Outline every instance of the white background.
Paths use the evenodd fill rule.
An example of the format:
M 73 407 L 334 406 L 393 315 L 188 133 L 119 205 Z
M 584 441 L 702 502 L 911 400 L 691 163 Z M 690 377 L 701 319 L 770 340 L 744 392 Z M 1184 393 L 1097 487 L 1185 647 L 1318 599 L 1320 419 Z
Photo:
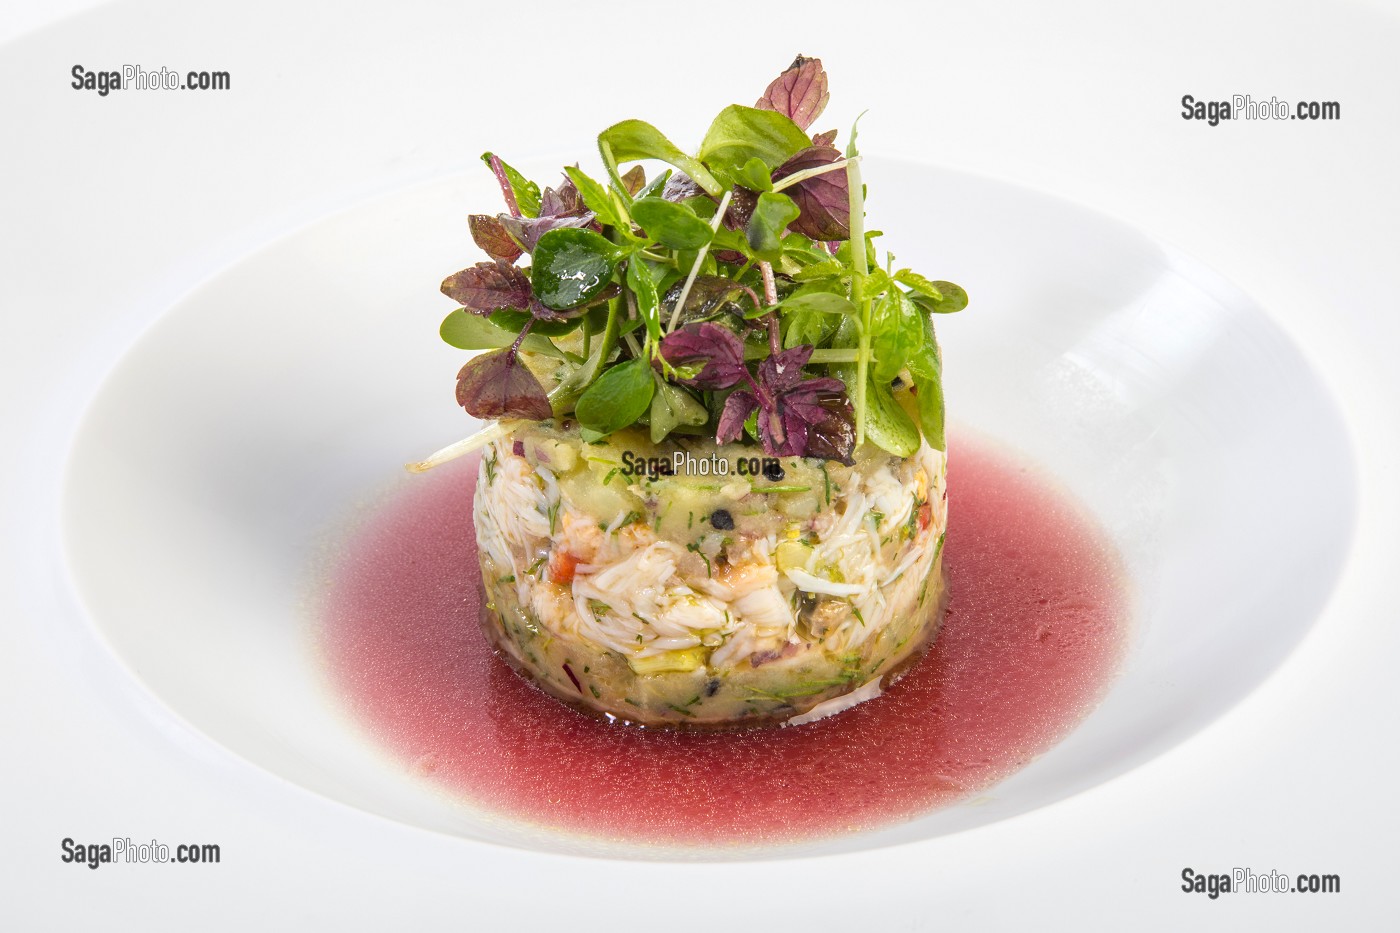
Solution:
M 373 11 L 328 4 L 243 3 L 204 9 L 177 3 L 110 3 L 60 19 L 7 4 L 0 58 L 0 438 L 0 676 L 4 761 L 0 801 L 0 928 L 300 928 L 334 921 L 351 928 L 588 929 L 979 929 L 1036 926 L 1116 929 L 1381 927 L 1391 922 L 1397 855 L 1394 565 L 1400 556 L 1395 286 L 1400 150 L 1400 9 L 1349 4 L 711 4 L 427 4 L 401 1 Z M 1271 311 L 1325 376 L 1350 420 L 1361 465 L 1361 517 L 1349 567 L 1313 632 L 1280 670 L 1235 710 L 1169 754 L 1091 792 L 1011 821 L 913 846 L 834 858 L 730 865 L 627 864 L 490 851 L 351 811 L 247 767 L 149 702 L 76 615 L 55 543 L 56 473 L 84 405 L 129 341 L 192 286 L 280 233 L 365 197 L 464 167 L 488 146 L 526 155 L 586 145 L 600 127 L 630 115 L 654 119 L 677 139 L 694 141 L 718 105 L 755 93 L 798 51 L 821 56 L 832 76 L 833 104 L 821 124 L 845 127 L 865 105 L 864 151 L 917 158 L 1045 189 L 1120 217 L 1216 267 Z M 58 861 L 61 837 L 217 841 L 225 857 L 219 866 L 81 868 Z M 1341 895 L 1193 897 L 1178 890 L 1182 867 L 1341 874 Z M 71 66 L 229 70 L 234 88 L 222 93 L 83 94 L 69 88 Z M 1340 101 L 1342 121 L 1225 124 L 1214 128 L 1180 119 L 1185 94 Z

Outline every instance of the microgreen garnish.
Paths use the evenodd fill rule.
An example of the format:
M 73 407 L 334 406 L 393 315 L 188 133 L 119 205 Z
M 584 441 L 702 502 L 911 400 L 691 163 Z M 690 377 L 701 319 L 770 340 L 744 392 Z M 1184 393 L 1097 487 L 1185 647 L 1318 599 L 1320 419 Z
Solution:
M 881 260 L 865 223 L 865 198 L 854 126 L 844 152 L 836 146 L 836 130 L 808 135 L 829 100 L 828 79 L 819 59 L 798 56 L 751 107 L 731 104 L 714 119 L 695 154 L 686 153 L 650 122 L 624 119 L 598 135 L 602 173 L 570 165 L 555 187 L 541 187 L 490 151 L 481 157 L 500 185 L 505 211 L 468 216 L 471 238 L 488 258 L 447 277 L 441 290 L 459 304 L 440 328 L 444 340 L 460 349 L 488 351 L 470 360 L 458 375 L 457 400 L 468 412 L 482 419 L 575 417 L 589 442 L 641 422 L 657 444 L 675 432 L 713 436 L 721 444 L 755 438 L 768 455 L 812 457 L 849 464 L 865 440 L 899 456 L 913 453 L 921 439 L 943 448 L 942 372 L 932 315 L 961 311 L 968 299 L 960 287 Z M 646 160 L 670 166 L 647 181 Z

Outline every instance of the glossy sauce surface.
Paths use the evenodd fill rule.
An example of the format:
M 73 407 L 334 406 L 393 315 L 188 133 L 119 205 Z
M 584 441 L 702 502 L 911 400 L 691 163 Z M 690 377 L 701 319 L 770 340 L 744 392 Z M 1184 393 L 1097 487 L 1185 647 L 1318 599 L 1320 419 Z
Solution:
M 491 653 L 479 630 L 478 568 L 470 505 L 476 474 L 475 457 L 439 468 L 383 502 L 346 543 L 322 610 L 318 634 L 336 691 L 366 732 L 414 774 L 491 811 L 562 831 L 630 841 L 704 845 L 780 843 L 889 825 L 972 796 L 1025 765 L 1066 735 L 1094 706 L 1111 680 L 1121 653 L 1128 605 L 1115 549 L 1091 519 L 1034 471 L 992 448 L 955 437 L 950 450 L 948 535 L 944 550 L 951 595 L 944 627 L 927 656 L 883 696 L 830 718 L 798 727 L 720 734 L 681 734 L 605 725 L 572 711 L 531 687 Z

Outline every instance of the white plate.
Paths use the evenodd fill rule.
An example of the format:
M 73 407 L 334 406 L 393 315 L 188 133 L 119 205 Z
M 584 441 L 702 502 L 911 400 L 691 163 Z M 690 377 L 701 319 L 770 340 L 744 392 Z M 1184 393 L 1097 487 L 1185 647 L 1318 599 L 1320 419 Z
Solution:
M 309 638 L 309 603 L 336 532 L 354 509 L 405 478 L 400 465 L 472 429 L 450 397 L 460 354 L 438 343 L 434 328 L 451 303 L 434 295 L 438 280 L 474 259 L 464 215 L 495 203 L 497 195 L 479 171 L 382 198 L 286 236 L 202 285 L 148 331 L 108 378 L 79 430 L 67 467 L 63 514 L 66 549 L 78 590 L 102 633 L 133 673 L 178 716 L 248 760 L 328 797 L 407 823 L 477 839 L 549 850 L 628 855 L 632 848 L 546 834 L 481 814 L 424 787 L 365 740 L 328 697 Z M 1356 514 L 1355 463 L 1337 410 L 1300 355 L 1259 309 L 1212 272 L 1117 221 L 1021 188 L 908 163 L 872 160 L 866 175 L 879 190 L 928 192 L 927 197 L 880 203 L 876 226 L 903 234 L 883 244 L 914 267 L 967 286 L 973 306 L 941 326 L 954 419 L 1001 439 L 1038 460 L 1098 515 L 1123 550 L 1139 606 L 1130 658 L 1109 698 L 1072 737 L 973 806 L 955 807 L 888 830 L 784 850 L 784 854 L 845 851 L 929 837 L 994 821 L 1082 791 L 1161 752 L 1206 724 L 1259 684 L 1306 632 L 1337 578 Z M 937 234 L 915 238 L 929 214 L 938 216 Z M 549 165 L 525 167 L 547 178 Z

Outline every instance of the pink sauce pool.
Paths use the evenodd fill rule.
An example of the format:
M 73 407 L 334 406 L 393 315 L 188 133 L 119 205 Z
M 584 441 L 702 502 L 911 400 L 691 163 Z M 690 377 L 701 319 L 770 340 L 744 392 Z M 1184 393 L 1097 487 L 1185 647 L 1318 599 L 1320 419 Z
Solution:
M 470 509 L 477 459 L 442 466 L 384 503 L 346 545 L 324 604 L 320 635 L 332 680 L 356 719 L 412 772 L 475 804 L 536 825 L 623 841 L 710 845 L 781 843 L 888 825 L 966 798 L 1015 772 L 1066 735 L 1100 699 L 1120 658 L 1128 604 L 1115 551 L 1100 529 L 1048 482 L 994 449 L 958 439 L 950 452 L 949 528 L 944 555 L 952 594 L 944 627 L 927 656 L 883 696 L 828 719 L 798 727 L 729 734 L 682 734 L 602 724 L 569 709 L 533 688 L 493 655 L 479 630 L 478 564 Z

